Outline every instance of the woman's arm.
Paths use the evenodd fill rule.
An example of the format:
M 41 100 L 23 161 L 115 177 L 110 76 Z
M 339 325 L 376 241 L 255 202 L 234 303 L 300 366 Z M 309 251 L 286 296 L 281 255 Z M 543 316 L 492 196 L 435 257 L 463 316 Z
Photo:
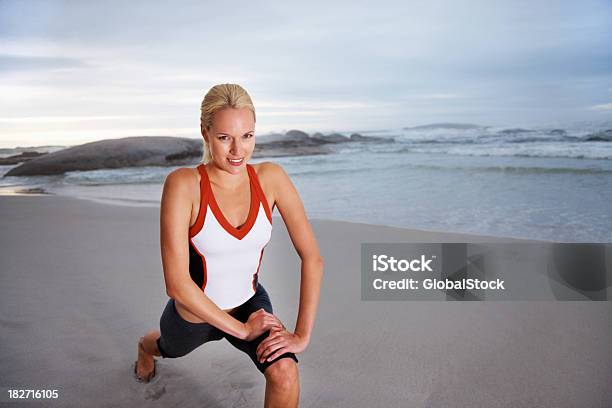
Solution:
M 189 252 L 188 231 L 190 222 L 192 207 L 190 196 L 193 185 L 197 185 L 197 179 L 189 169 L 181 168 L 170 173 L 165 180 L 161 202 L 160 217 L 160 232 L 161 254 L 167 295 L 176 300 L 186 307 L 189 311 L 219 329 L 235 337 L 242 339 L 247 339 L 252 336 L 253 328 L 258 324 L 251 322 L 247 325 L 239 321 L 221 309 L 202 292 L 191 278 L 189 272 Z M 259 313 L 265 316 L 257 318 L 261 330 L 263 322 L 267 328 L 272 328 L 275 317 L 266 313 Z
M 278 208 L 284 221 L 293 244 L 301 260 L 301 277 L 299 310 L 294 333 L 293 335 L 298 337 L 296 345 L 295 339 L 287 338 L 287 344 L 274 338 L 283 335 L 276 332 L 261 343 L 258 349 L 258 356 L 272 360 L 287 351 L 299 352 L 306 348 L 309 343 L 315 320 L 319 301 L 321 284 L 324 264 L 317 243 L 298 193 L 284 169 L 279 165 L 270 162 L 261 165 L 267 167 L 264 171 L 269 172 L 269 179 L 273 189 L 274 203 Z

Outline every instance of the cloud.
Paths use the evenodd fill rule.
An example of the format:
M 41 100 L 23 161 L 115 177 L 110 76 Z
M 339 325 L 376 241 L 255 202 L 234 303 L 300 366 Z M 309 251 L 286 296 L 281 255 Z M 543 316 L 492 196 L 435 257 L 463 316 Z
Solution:
M 0 72 L 15 71 L 48 71 L 49 69 L 80 68 L 87 66 L 87 65 L 84 61 L 74 58 L 59 57 L 37 56 L 12 55 L 8 54 L 0 54 Z
M 116 115 L 114 116 L 35 116 L 13 117 L 0 117 L 0 123 L 33 123 L 37 122 L 50 123 L 62 123 L 64 122 L 69 123 L 87 121 L 117 120 L 120 119 L 142 119 L 148 116 L 139 115 L 122 116 Z
M 612 111 L 612 103 L 609 103 L 605 104 L 601 104 L 592 106 L 588 108 L 589 110 L 604 111 Z
M 387 127 L 415 122 L 465 121 L 518 126 L 560 120 L 585 120 L 610 111 L 610 104 L 596 105 L 609 99 L 612 83 L 612 5 L 604 0 L 558 0 L 553 8 L 547 0 L 501 1 L 473 0 L 470 8 L 452 0 L 429 2 L 381 0 L 375 8 L 367 3 L 317 1 L 298 3 L 236 1 L 233 8 L 219 2 L 188 1 L 176 3 L 151 0 L 84 2 L 53 0 L 37 2 L 0 1 L 0 114 L 5 118 L 39 118 L 32 120 L 11 119 L 2 123 L 12 139 L 36 131 L 74 132 L 91 130 L 128 132 L 132 129 L 160 131 L 167 129 L 198 129 L 199 106 L 206 91 L 219 82 L 239 83 L 248 90 L 261 117 L 257 130 L 303 126 L 312 129 Z M 5 130 L 0 139 L 10 136 Z

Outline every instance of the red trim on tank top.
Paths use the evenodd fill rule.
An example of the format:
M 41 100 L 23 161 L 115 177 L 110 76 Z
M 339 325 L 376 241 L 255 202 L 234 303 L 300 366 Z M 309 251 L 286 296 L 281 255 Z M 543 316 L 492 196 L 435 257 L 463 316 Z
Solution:
M 193 242 L 191 238 L 189 240 L 191 244 L 191 245 L 196 252 L 201 258 L 202 259 L 203 275 L 203 282 L 201 288 L 204 292 L 207 282 L 207 272 L 206 259 L 204 255 L 199 251 L 197 247 Z
M 200 174 L 200 203 L 198 213 L 195 224 L 189 228 L 189 237 L 191 238 L 199 233 L 203 226 L 208 205 L 208 186 L 206 182 L 205 175 L 206 172 L 203 169 L 204 164 L 200 164 L 197 169 Z
M 251 230 L 257 218 L 260 199 L 257 191 L 256 183 L 251 175 L 251 173 L 247 171 L 249 176 L 250 196 L 250 202 L 249 213 L 246 222 L 239 228 L 234 227 L 225 217 L 219 207 L 214 195 L 205 166 L 203 174 L 206 176 L 207 187 L 210 192 L 208 195 L 208 204 L 218 222 L 224 229 L 227 232 L 241 241 Z M 247 163 L 247 170 L 249 165 Z
M 260 184 L 259 179 L 255 170 L 251 165 L 247 164 L 247 168 L 251 173 L 252 177 L 257 193 L 258 194 L 266 215 L 270 223 L 272 224 L 272 220 L 270 208 L 267 201 L 266 197 Z
M 255 274 L 253 276 L 252 283 L 252 287 L 254 291 L 256 291 L 256 287 L 255 283 L 257 279 L 258 274 L 260 269 L 262 259 L 265 247 L 261 250 L 257 269 Z
M 230 224 L 223 215 L 214 197 L 206 169 L 204 163 L 198 165 L 197 169 L 200 174 L 200 204 L 197 218 L 193 226 L 189 228 L 189 237 L 193 237 L 199 233 L 203 226 L 207 210 L 209 205 L 218 222 L 226 231 L 236 238 L 241 239 L 249 233 L 257 217 L 259 204 L 260 201 L 271 225 L 272 221 L 271 211 L 255 170 L 249 163 L 246 166 L 249 176 L 251 191 L 251 201 L 247 220 L 239 229 Z M 255 190 L 255 197 L 252 195 Z

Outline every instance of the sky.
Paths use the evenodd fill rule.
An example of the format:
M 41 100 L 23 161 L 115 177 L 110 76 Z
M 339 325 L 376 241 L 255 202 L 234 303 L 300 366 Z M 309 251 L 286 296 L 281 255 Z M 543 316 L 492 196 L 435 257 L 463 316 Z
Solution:
M 438 122 L 456 122 L 505 127 L 558 126 L 568 123 L 612 120 L 612 1 L 471 0 L 467 2 L 449 1 L 323 1 L 293 2 L 123 1 L 52 1 L 0 0 L 0 147 L 47 145 L 72 145 L 100 139 L 147 135 L 199 137 L 199 111 L 202 98 L 215 83 L 239 83 L 249 92 L 257 110 L 257 134 L 300 129 L 308 132 L 355 131 L 398 128 Z

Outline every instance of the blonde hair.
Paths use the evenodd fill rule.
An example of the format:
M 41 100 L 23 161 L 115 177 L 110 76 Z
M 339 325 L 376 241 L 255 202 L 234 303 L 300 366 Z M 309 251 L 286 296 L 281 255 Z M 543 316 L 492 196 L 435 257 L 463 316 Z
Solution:
M 202 129 L 209 131 L 212 126 L 214 113 L 219 110 L 227 108 L 232 108 L 237 109 L 248 108 L 253 114 L 254 121 L 256 120 L 255 109 L 252 101 L 246 90 L 239 85 L 235 84 L 219 84 L 212 87 L 205 96 L 201 105 L 201 115 L 200 120 Z M 212 158 L 208 144 L 204 141 L 204 157 L 203 162 L 208 163 Z

